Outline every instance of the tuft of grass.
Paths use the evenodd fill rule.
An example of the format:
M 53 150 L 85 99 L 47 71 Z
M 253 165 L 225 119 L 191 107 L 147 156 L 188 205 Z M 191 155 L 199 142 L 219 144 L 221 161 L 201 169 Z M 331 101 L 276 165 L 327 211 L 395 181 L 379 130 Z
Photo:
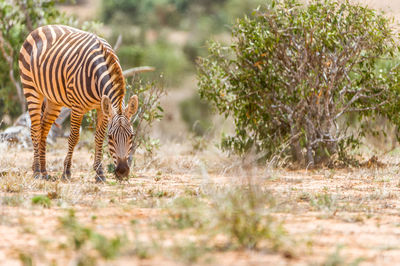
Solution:
M 20 252 L 19 255 L 19 259 L 21 263 L 21 265 L 26 266 L 32 266 L 34 265 L 34 261 L 33 260 L 32 255 L 24 252 Z
M 1 202 L 2 205 L 15 207 L 20 206 L 23 202 L 23 198 L 21 196 L 17 195 L 13 195 L 11 196 L 6 196 L 2 197 Z
M 228 236 L 231 242 L 241 248 L 254 249 L 258 249 L 261 244 L 267 242 L 267 246 L 273 250 L 279 250 L 283 244 L 282 240 L 286 233 L 281 223 L 277 222 L 269 213 L 269 208 L 275 205 L 275 200 L 269 193 L 249 184 L 247 187 L 239 187 L 222 191 L 218 197 L 213 202 L 215 209 L 217 221 L 217 227 Z
M 186 241 L 182 241 L 178 243 L 176 243 L 168 249 L 168 253 L 173 255 L 174 258 L 181 261 L 186 265 L 190 265 L 204 259 L 207 253 L 211 251 L 209 247 L 207 247 L 207 243 L 199 243 L 195 241 L 192 241 L 188 240 Z
M 338 207 L 338 203 L 336 197 L 328 193 L 319 194 L 319 193 L 310 198 L 310 202 L 311 206 L 312 206 L 316 209 L 322 211 L 327 211 L 325 210 L 332 211 L 336 211 Z
M 311 194 L 307 192 L 303 192 L 298 196 L 298 200 L 302 201 L 306 201 L 307 202 L 311 201 L 312 196 L 311 195 Z
M 356 266 L 360 264 L 360 263 L 365 260 L 362 258 L 357 258 L 354 260 L 350 262 L 341 254 L 341 250 L 345 247 L 342 245 L 338 245 L 333 253 L 329 255 L 328 256 L 325 261 L 320 265 L 327 266 Z
M 7 182 L 5 185 L 5 191 L 11 193 L 18 193 L 22 192 L 23 188 L 22 188 L 21 184 L 19 184 L 11 182 Z
M 19 173 L 11 172 L 7 172 L 3 174 L 5 175 L 0 179 L 0 189 L 6 192 L 11 193 L 19 193 L 23 191 L 24 189 L 24 184 L 25 182 L 23 174 Z
M 39 205 L 46 208 L 50 208 L 51 206 L 51 201 L 49 197 L 48 196 L 38 195 L 39 196 L 34 196 L 31 201 L 33 205 Z
M 59 183 L 57 183 L 59 182 L 55 183 L 54 188 L 52 190 L 47 193 L 47 197 L 52 200 L 54 199 L 58 199 L 61 198 L 61 188 Z
M 83 226 L 77 221 L 74 210 L 70 210 L 68 214 L 64 217 L 60 218 L 61 228 L 68 234 L 70 241 L 73 245 L 75 250 L 78 251 L 82 250 L 86 248 L 96 250 L 100 255 L 103 259 L 110 260 L 114 259 L 118 256 L 123 245 L 125 241 L 123 237 L 117 236 L 112 238 L 108 238 L 105 236 L 96 232 L 88 227 Z
M 196 198 L 190 197 L 182 197 L 184 196 L 175 198 L 166 208 L 168 216 L 163 220 L 155 222 L 158 229 L 183 229 L 190 228 L 201 229 L 206 227 L 209 222 L 207 217 L 209 210 L 205 209 L 204 203 L 200 201 Z
M 156 244 L 155 246 L 154 242 L 152 246 L 151 243 L 146 243 L 142 241 L 136 239 L 133 244 L 133 254 L 139 258 L 140 259 L 148 259 L 152 257 L 157 249 Z
M 161 190 L 154 190 L 154 188 L 149 188 L 147 192 L 148 196 L 154 198 L 162 198 L 167 197 L 167 198 L 175 196 L 173 191 Z

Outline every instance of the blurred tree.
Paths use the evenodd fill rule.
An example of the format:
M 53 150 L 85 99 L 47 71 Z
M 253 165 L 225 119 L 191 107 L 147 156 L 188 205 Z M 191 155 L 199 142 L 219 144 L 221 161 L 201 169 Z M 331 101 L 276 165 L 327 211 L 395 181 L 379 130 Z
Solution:
M 201 96 L 211 101 L 221 113 L 234 118 L 236 129 L 235 135 L 223 139 L 222 147 L 244 153 L 255 147 L 265 158 L 270 158 L 278 153 L 285 156 L 291 155 L 293 160 L 305 166 L 311 166 L 328 161 L 332 155 L 339 154 L 340 158 L 345 158 L 345 148 L 357 145 L 360 135 L 346 133 L 347 126 L 338 123 L 346 114 L 357 113 L 359 119 L 372 118 L 379 114 L 389 118 L 398 125 L 400 71 L 397 57 L 398 47 L 395 42 L 396 36 L 391 27 L 391 21 L 377 11 L 346 1 L 326 0 L 322 1 L 316 0 L 304 6 L 297 0 L 273 1 L 269 8 L 262 8 L 252 16 L 238 20 L 232 31 L 233 42 L 231 46 L 225 47 L 217 42 L 210 42 L 210 56 L 199 60 L 198 84 Z
M 110 23 L 122 13 L 131 23 L 143 26 L 146 25 L 153 27 L 170 26 L 177 27 L 181 19 L 188 17 L 187 14 L 194 7 L 200 7 L 204 10 L 203 15 L 206 15 L 215 11 L 215 7 L 219 6 L 229 0 L 199 0 L 197 1 L 183 0 L 121 0 L 117 1 L 111 0 L 103 0 L 102 18 L 105 23 Z

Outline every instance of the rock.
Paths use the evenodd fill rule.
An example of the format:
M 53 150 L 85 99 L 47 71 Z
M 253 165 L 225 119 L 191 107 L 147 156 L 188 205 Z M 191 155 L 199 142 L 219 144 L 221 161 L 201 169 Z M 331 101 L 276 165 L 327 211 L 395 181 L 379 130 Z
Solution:
M 5 142 L 9 144 L 14 144 L 20 147 L 27 148 L 32 145 L 31 144 L 30 130 L 28 127 L 22 126 L 11 126 L 4 131 L 0 133 L 0 142 Z
M 0 133 L 0 142 L 6 143 L 9 145 L 14 145 L 25 148 L 30 147 L 32 144 L 30 134 L 31 121 L 28 112 L 27 112 L 18 117 L 13 126 L 9 127 L 4 131 Z M 47 143 L 52 144 L 56 142 L 56 137 L 64 137 L 64 133 L 62 129 L 62 124 L 70 114 L 70 109 L 67 108 L 63 108 L 59 116 L 54 123 L 51 128 L 47 138 Z

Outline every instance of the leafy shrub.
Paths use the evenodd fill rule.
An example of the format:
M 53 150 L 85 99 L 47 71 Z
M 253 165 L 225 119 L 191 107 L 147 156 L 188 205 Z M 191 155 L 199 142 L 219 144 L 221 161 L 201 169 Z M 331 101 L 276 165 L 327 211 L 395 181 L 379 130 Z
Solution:
M 260 9 L 251 16 L 238 20 L 232 30 L 233 42 L 231 46 L 225 47 L 217 42 L 210 42 L 209 48 L 210 56 L 199 60 L 198 84 L 201 97 L 210 100 L 223 115 L 233 116 L 236 128 L 235 135 L 223 138 L 222 147 L 242 154 L 254 148 L 268 159 L 280 151 L 283 156 L 289 155 L 301 165 L 310 166 L 325 162 L 335 154 L 346 156 L 345 149 L 357 144 L 360 135 L 347 132 L 347 124 L 338 124 L 348 113 L 355 113 L 361 122 L 378 114 L 385 116 L 398 123 L 395 115 L 398 111 L 399 68 L 396 62 L 396 53 L 395 35 L 390 26 L 391 21 L 377 11 L 346 1 L 327 0 L 321 1 L 313 1 L 306 6 L 295 0 L 273 1 L 269 7 Z M 363 135 L 366 128 L 361 125 Z
M 161 106 L 161 98 L 166 94 L 165 88 L 161 81 L 159 82 L 154 81 L 152 82 L 144 82 L 140 79 L 136 77 L 132 81 L 131 85 L 128 86 L 126 96 L 128 99 L 131 95 L 136 94 L 139 96 L 139 110 L 134 121 L 134 135 L 132 140 L 133 146 L 130 156 L 131 161 L 137 148 L 141 147 L 145 149 L 148 155 L 152 155 L 154 151 L 159 145 L 159 140 L 151 138 L 149 135 L 149 131 L 155 122 L 162 119 L 164 110 Z

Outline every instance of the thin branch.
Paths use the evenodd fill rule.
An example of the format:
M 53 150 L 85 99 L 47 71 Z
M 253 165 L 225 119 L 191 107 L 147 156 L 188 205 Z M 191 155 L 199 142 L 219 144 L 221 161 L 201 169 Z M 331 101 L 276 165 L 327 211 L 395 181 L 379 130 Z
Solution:
M 361 108 L 351 108 L 346 111 L 348 112 L 358 112 L 371 110 L 375 110 L 384 105 L 388 103 L 388 101 L 387 100 L 382 102 L 377 105 L 369 107 Z
M 114 51 L 116 52 L 120 47 L 122 43 L 122 36 L 120 33 L 115 44 L 113 48 Z
M 123 76 L 127 78 L 128 77 L 134 76 L 135 74 L 145 72 L 150 72 L 155 71 L 155 69 L 154 67 L 146 66 L 142 66 L 140 67 L 130 68 L 130 69 L 123 71 Z

